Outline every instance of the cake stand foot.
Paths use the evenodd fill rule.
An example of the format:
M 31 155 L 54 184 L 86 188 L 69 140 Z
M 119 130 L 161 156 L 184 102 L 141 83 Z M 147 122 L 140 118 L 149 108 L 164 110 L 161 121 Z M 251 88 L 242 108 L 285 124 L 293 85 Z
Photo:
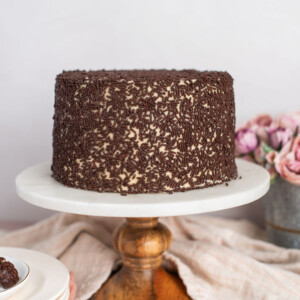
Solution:
M 127 218 L 126 222 L 116 229 L 113 235 L 113 243 L 115 247 L 121 254 L 123 261 L 123 265 L 121 269 L 110 278 L 94 296 L 92 299 L 99 300 L 140 300 L 185 300 L 190 299 L 187 295 L 185 287 L 177 275 L 169 273 L 162 268 L 162 255 L 170 246 L 172 238 L 171 232 L 166 226 L 158 222 L 158 218 Z

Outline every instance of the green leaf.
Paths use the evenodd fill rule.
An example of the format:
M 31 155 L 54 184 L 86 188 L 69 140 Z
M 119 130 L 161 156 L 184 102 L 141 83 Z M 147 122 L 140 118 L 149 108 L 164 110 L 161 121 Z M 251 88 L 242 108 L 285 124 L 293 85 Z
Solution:
M 262 144 L 262 148 L 265 154 L 269 153 L 270 152 L 275 150 L 271 147 L 265 144 Z
M 275 183 L 277 176 L 277 175 L 273 177 L 271 177 L 270 181 L 270 185 L 273 185 Z
M 299 133 L 299 126 L 297 126 L 294 134 L 294 137 L 297 137 Z

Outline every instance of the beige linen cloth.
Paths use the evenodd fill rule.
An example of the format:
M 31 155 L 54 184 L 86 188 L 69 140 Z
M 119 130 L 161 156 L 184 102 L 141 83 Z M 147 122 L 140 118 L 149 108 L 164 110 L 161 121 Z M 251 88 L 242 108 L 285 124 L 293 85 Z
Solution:
M 206 216 L 162 217 L 160 221 L 168 226 L 173 234 L 173 242 L 171 248 L 164 254 L 164 266 L 171 271 L 177 270 L 185 285 L 188 293 L 192 299 L 252 300 L 283 299 L 295 300 L 300 299 L 300 250 L 288 250 L 275 246 L 264 241 L 265 232 L 255 225 L 247 221 L 235 221 Z M 120 260 L 118 253 L 112 248 L 111 237 L 114 228 L 125 220 L 117 218 L 99 218 L 67 214 L 57 214 L 50 218 L 27 228 L 13 232 L 0 235 L 0 245 L 22 247 L 38 250 L 59 258 L 76 276 L 77 292 L 76 299 L 87 299 L 94 293 L 109 276 L 112 270 L 118 267 Z

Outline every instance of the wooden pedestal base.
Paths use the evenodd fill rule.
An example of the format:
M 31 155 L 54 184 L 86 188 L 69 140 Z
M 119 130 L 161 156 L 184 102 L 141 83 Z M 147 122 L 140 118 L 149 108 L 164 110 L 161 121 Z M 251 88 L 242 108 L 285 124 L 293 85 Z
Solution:
M 167 272 L 161 267 L 163 253 L 170 247 L 172 238 L 171 233 L 166 226 L 158 222 L 158 218 L 127 218 L 127 222 L 123 224 L 114 232 L 113 239 L 113 243 L 116 249 L 121 253 L 123 261 L 123 267 L 106 282 L 92 299 L 98 300 L 186 300 L 190 299 L 187 295 L 185 287 L 181 281 L 176 275 Z

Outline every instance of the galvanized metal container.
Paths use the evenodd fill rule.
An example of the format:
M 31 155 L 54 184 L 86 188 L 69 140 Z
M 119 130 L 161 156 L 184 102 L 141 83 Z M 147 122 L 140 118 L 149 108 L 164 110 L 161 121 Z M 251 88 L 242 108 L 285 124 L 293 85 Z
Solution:
M 265 210 L 265 219 L 268 236 L 269 241 L 280 246 L 288 248 L 295 248 L 300 249 L 300 187 L 292 184 L 283 179 L 278 177 L 267 194 L 263 197 L 263 201 Z

